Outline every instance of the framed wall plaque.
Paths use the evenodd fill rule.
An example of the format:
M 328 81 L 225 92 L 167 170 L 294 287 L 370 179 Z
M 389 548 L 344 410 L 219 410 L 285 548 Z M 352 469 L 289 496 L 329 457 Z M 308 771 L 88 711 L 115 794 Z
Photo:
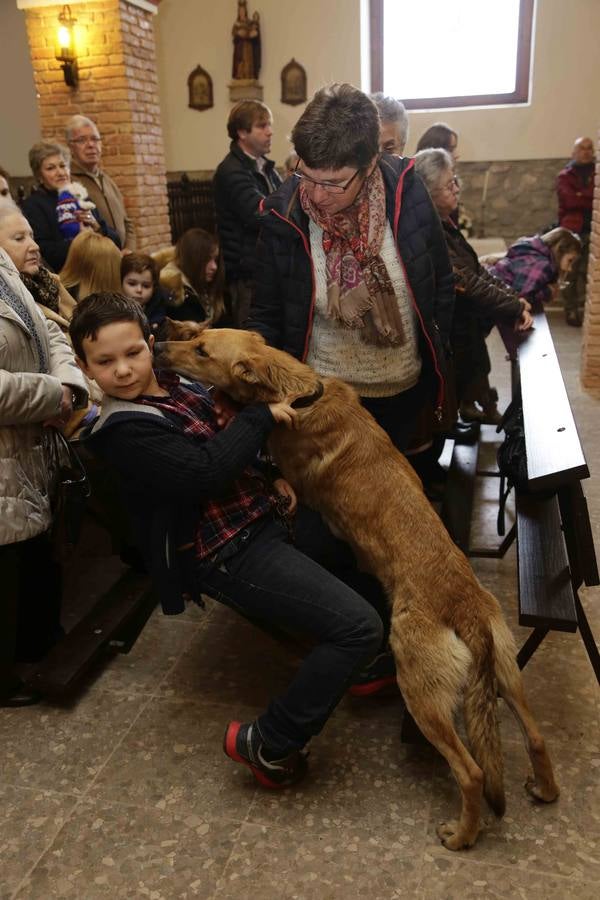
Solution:
M 213 84 L 212 79 L 208 72 L 199 65 L 190 73 L 188 79 L 189 107 L 200 111 L 208 109 L 213 107 Z
M 282 70 L 281 75 L 281 102 L 290 105 L 297 105 L 306 102 L 307 96 L 307 78 L 305 69 L 293 58 Z

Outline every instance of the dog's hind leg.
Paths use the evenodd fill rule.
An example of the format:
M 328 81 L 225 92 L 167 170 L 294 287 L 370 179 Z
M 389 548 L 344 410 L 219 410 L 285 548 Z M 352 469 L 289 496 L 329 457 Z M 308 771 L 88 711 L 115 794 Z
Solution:
M 473 845 L 479 832 L 484 775 L 456 733 L 453 722 L 453 713 L 459 702 L 460 693 L 471 663 L 468 649 L 448 629 L 440 629 L 434 634 L 431 621 L 423 623 L 423 628 L 416 628 L 414 620 L 409 623 L 405 617 L 393 618 L 391 643 L 396 659 L 399 686 L 408 708 L 424 735 L 446 759 L 460 788 L 462 801 L 461 815 L 458 821 L 441 824 L 436 831 L 446 849 L 459 850 Z
M 492 628 L 495 648 L 495 662 L 499 693 L 514 714 L 521 728 L 533 770 L 533 777 L 528 778 L 525 785 L 528 792 L 536 799 L 546 802 L 553 802 L 559 796 L 559 789 L 554 777 L 552 764 L 542 735 L 526 701 L 521 673 L 516 662 L 516 650 L 512 636 L 505 622 L 502 620 L 493 622 Z

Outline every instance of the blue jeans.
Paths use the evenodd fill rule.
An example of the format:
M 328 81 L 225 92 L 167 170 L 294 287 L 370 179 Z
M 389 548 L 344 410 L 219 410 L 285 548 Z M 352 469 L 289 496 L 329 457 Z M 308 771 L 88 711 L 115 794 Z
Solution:
M 302 747 L 321 730 L 358 670 L 367 665 L 381 649 L 384 639 L 384 618 L 387 614 L 385 601 L 379 583 L 369 575 L 358 571 L 350 548 L 331 534 L 319 516 L 308 508 L 299 507 L 295 520 L 295 545 L 289 544 L 285 527 L 268 516 L 241 532 L 211 560 L 197 564 L 196 574 L 203 592 L 256 621 L 312 638 L 315 642 L 284 694 L 271 700 L 267 709 L 257 720 L 265 745 L 283 756 Z

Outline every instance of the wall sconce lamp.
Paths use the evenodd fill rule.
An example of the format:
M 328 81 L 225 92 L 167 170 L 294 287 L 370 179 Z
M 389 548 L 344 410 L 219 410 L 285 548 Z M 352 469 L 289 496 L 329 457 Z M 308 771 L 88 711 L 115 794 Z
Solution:
M 69 5 L 64 5 L 62 10 L 58 18 L 57 39 L 57 45 L 55 55 L 57 60 L 62 63 L 62 68 L 66 85 L 73 88 L 77 88 L 79 79 L 78 76 L 78 68 L 75 44 L 74 26 L 77 20 L 72 17 Z

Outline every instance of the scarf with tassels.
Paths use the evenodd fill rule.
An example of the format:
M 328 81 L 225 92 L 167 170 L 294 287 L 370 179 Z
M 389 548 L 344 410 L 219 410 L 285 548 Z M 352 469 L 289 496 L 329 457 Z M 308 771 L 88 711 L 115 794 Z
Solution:
M 380 255 L 387 225 L 384 181 L 380 170 L 377 165 L 372 174 L 366 178 L 356 199 L 351 206 L 331 216 L 323 215 L 311 201 L 305 186 L 300 184 L 299 194 L 302 208 L 323 231 L 323 246 L 326 257 L 328 316 L 341 322 L 346 327 L 360 329 L 361 339 L 367 343 L 385 346 L 397 346 L 405 343 L 405 335 L 397 300 L 386 266 Z
M 32 295 L 36 302 L 50 309 L 55 313 L 59 314 L 59 285 L 57 280 L 41 265 L 36 275 L 31 275 L 24 273 L 20 273 L 21 279 Z

